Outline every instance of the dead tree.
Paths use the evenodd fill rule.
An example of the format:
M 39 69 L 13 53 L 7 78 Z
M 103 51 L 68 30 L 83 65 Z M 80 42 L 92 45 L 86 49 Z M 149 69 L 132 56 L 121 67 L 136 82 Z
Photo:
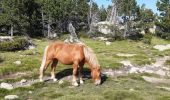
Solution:
M 80 42 L 75 31 L 75 29 L 72 24 L 71 21 L 68 26 L 68 30 L 70 34 L 69 37 L 64 41 L 67 43 L 75 43 Z
M 117 4 L 113 2 L 112 5 L 112 7 L 107 16 L 107 17 L 106 21 L 109 22 L 109 23 L 114 25 L 118 23 L 116 22 L 117 18 Z

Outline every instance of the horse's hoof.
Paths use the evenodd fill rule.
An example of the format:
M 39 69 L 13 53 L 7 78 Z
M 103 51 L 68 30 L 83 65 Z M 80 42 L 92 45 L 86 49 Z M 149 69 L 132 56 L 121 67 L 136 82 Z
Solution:
M 40 82 L 43 82 L 43 79 L 40 79 Z
M 72 85 L 76 87 L 79 86 L 77 82 L 73 82 Z
M 56 78 L 52 80 L 55 82 L 58 80 Z
M 83 80 L 80 80 L 80 84 L 84 84 Z

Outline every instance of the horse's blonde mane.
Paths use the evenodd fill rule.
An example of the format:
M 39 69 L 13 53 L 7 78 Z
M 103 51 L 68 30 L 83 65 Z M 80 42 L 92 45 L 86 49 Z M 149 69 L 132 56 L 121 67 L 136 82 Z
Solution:
M 84 53 L 86 61 L 94 68 L 99 67 L 99 63 L 95 54 L 91 48 L 87 46 L 84 45 Z

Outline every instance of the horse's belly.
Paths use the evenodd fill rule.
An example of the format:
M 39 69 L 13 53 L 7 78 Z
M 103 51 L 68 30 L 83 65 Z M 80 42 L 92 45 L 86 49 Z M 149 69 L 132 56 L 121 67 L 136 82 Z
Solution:
M 59 59 L 59 63 L 60 62 L 63 64 L 69 65 L 73 64 L 73 61 L 69 60 L 64 60 L 60 59 L 62 60 Z

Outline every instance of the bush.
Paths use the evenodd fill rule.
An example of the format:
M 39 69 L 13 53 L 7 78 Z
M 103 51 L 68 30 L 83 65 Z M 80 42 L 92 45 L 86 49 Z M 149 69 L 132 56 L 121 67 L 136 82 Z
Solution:
M 151 34 L 145 34 L 143 38 L 143 42 L 147 44 L 151 44 L 152 36 Z
M 13 41 L 6 41 L 0 42 L 0 51 L 10 51 L 23 50 L 24 49 L 29 45 L 29 41 L 25 38 L 21 38 L 17 37 L 16 39 L 15 37 Z
M 165 32 L 161 31 L 156 31 L 156 36 L 157 36 L 164 39 L 169 40 L 170 40 L 170 33 Z
M 143 36 L 140 32 L 139 30 L 133 30 L 128 32 L 128 37 L 127 38 L 135 41 L 139 41 L 142 40 Z
M 4 33 L 0 33 L 0 36 L 9 36 L 9 34 Z
M 91 37 L 105 37 L 106 35 L 102 33 L 97 31 L 97 32 L 92 33 L 88 34 L 90 38 Z

